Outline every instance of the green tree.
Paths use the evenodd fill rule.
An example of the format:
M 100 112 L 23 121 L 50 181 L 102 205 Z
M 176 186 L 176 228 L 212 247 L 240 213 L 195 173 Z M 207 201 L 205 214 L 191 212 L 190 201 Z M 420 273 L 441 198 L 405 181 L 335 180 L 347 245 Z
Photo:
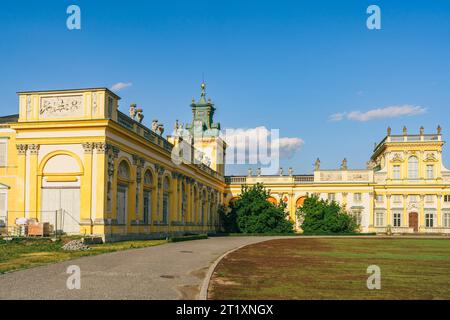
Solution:
M 317 196 L 308 196 L 305 200 L 303 206 L 298 209 L 297 214 L 300 221 L 302 221 L 301 227 L 304 233 L 355 233 L 358 227 L 355 217 L 347 213 L 345 209 L 340 206 L 337 202 L 333 201 L 331 202 L 321 199 Z
M 283 201 L 278 205 L 274 205 L 267 200 L 271 196 L 266 190 L 263 185 L 259 183 L 253 186 L 242 186 L 240 198 L 230 205 L 230 209 L 226 222 L 229 227 L 237 226 L 237 231 L 243 233 L 293 233 L 293 222 L 287 219 L 289 215 L 285 212 L 286 206 Z

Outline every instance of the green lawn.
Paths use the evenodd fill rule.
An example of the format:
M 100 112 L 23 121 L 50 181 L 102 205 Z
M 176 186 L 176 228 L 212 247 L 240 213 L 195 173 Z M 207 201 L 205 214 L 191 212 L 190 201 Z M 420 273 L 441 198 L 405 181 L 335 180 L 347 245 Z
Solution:
M 72 239 L 66 238 L 61 241 L 53 242 L 49 239 L 40 239 L 18 240 L 8 241 L 0 240 L 0 274 L 11 271 L 38 266 L 40 265 L 58 262 L 80 257 L 136 248 L 140 248 L 158 245 L 168 242 L 165 240 L 153 240 L 131 241 L 120 242 L 95 245 L 88 245 L 92 250 L 73 252 L 65 251 L 61 249 L 64 243 Z
M 300 238 L 269 241 L 249 246 L 234 252 L 221 261 L 215 271 L 210 286 L 209 299 L 394 299 L 450 299 L 450 240 L 442 239 L 382 239 L 378 238 L 368 239 L 348 238 Z M 369 265 L 378 265 L 381 270 L 381 290 L 367 290 L 366 280 L 370 276 L 366 272 Z

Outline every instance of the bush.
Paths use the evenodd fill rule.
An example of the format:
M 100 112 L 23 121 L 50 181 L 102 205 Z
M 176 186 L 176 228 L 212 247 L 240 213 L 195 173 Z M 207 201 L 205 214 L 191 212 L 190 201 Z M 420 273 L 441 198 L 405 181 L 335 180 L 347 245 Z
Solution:
M 350 215 L 334 201 L 331 202 L 320 199 L 316 196 L 308 196 L 305 200 L 303 206 L 298 209 L 298 217 L 302 222 L 301 227 L 305 233 L 313 233 L 317 234 L 324 233 L 354 233 L 359 228 L 356 222 L 356 218 Z
M 230 205 L 228 211 L 225 209 L 221 219 L 223 228 L 225 232 L 254 233 L 293 233 L 293 222 L 287 219 L 289 215 L 285 212 L 286 206 L 282 201 L 279 205 L 275 205 L 267 201 L 270 195 L 261 183 L 254 186 L 242 186 L 242 190 L 239 199 Z

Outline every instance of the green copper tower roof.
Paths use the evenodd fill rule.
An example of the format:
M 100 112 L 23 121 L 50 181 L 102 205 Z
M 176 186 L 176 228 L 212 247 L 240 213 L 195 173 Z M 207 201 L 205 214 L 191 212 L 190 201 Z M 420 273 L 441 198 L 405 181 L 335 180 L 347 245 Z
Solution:
M 194 135 L 200 134 L 204 136 L 218 136 L 220 129 L 220 123 L 214 123 L 214 114 L 216 109 L 214 106 L 214 104 L 210 98 L 206 99 L 206 87 L 205 83 L 201 83 L 201 95 L 199 101 L 192 100 L 191 106 L 193 114 L 193 120 L 191 124 L 187 124 L 186 128 Z

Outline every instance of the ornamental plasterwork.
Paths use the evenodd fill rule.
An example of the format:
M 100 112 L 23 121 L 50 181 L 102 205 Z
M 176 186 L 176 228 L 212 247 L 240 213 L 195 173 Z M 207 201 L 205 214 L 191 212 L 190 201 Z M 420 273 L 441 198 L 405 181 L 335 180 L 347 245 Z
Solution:
M 321 172 L 320 176 L 320 180 L 323 181 L 342 181 L 342 177 L 341 173 L 333 173 Z
M 27 118 L 30 118 L 31 116 L 32 111 L 31 100 L 31 96 L 28 95 L 26 98 L 26 108 Z
M 353 181 L 365 181 L 369 180 L 369 175 L 364 173 L 349 173 L 348 180 Z
M 92 99 L 91 103 L 92 107 L 92 114 L 93 116 L 97 115 L 98 106 L 97 99 L 97 93 L 93 93 L 92 95 Z
M 438 162 L 437 158 L 435 157 L 434 153 L 428 153 L 426 156 L 425 160 L 423 161 L 428 162 Z
M 49 118 L 72 117 L 77 117 L 83 115 L 83 95 L 79 95 L 75 96 L 69 96 L 47 97 L 41 97 L 40 109 L 39 113 L 41 118 Z
M 391 161 L 391 162 L 395 162 L 400 163 L 404 162 L 404 160 L 401 155 L 400 153 L 395 153 L 392 158 Z
M 29 145 L 28 146 L 28 150 L 30 150 L 30 154 L 37 154 L 39 153 L 40 145 L 35 144 L 31 144 Z
M 86 142 L 87 143 L 83 143 L 82 146 L 84 150 L 84 152 L 89 154 L 90 153 L 92 152 L 95 146 L 95 144 L 94 143 Z
M 99 143 L 95 143 L 94 142 L 93 147 L 95 147 L 97 151 L 97 153 L 105 153 L 105 152 L 107 148 L 107 144 L 103 142 L 97 142 Z
M 28 150 L 28 145 L 24 144 L 17 144 L 16 147 L 19 155 L 23 155 L 26 154 L 27 148 Z

